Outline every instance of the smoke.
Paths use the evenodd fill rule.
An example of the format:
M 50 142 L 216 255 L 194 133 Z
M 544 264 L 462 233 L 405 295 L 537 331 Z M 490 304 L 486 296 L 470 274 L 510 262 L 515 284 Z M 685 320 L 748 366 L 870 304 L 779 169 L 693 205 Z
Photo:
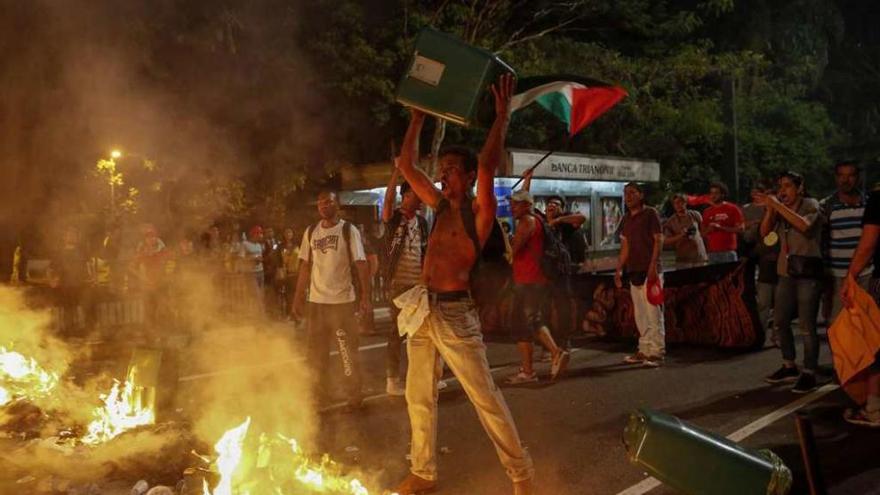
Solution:
M 8 245 L 19 231 L 34 245 L 58 235 L 61 226 L 75 224 L 85 231 L 98 230 L 120 213 L 119 207 L 110 207 L 111 193 L 119 200 L 133 187 L 137 189 L 137 211 L 123 220 L 132 224 L 144 222 L 156 223 L 162 233 L 178 235 L 184 230 L 201 229 L 216 217 L 251 214 L 254 204 L 229 193 L 229 185 L 241 180 L 251 194 L 269 190 L 276 185 L 287 192 L 301 186 L 309 165 L 326 147 L 326 124 L 319 119 L 325 104 L 313 91 L 315 84 L 298 38 L 300 19 L 297 6 L 281 0 L 223 3 L 181 0 L 120 2 L 100 0 L 83 4 L 45 0 L 27 2 L 0 0 L 4 14 L 0 20 L 0 126 L 0 162 L 6 180 L 0 182 L 0 224 Z M 124 153 L 117 163 L 126 183 L 116 191 L 94 173 L 96 163 L 116 148 Z M 143 162 L 148 159 L 155 169 L 147 170 Z M 266 198 L 250 194 L 258 203 Z
M 310 390 L 313 376 L 306 364 L 304 353 L 294 345 L 291 325 L 274 322 L 255 313 L 246 318 L 229 317 L 230 299 L 219 293 L 216 285 L 202 274 L 192 273 L 183 282 L 187 288 L 182 305 L 186 312 L 185 319 L 193 330 L 192 339 L 179 358 L 186 366 L 187 376 L 194 379 L 181 382 L 179 390 L 185 411 L 194 421 L 194 434 L 212 445 L 227 430 L 239 424 L 247 417 L 252 417 L 252 431 L 283 434 L 309 446 L 313 441 L 316 429 L 315 405 Z

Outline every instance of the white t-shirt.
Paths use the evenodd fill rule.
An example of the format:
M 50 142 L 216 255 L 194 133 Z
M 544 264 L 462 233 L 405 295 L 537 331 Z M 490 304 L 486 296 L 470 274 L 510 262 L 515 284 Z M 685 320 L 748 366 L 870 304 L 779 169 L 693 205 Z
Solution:
M 324 228 L 320 223 L 312 229 L 311 246 L 309 246 L 308 228 L 302 238 L 299 259 L 307 262 L 312 261 L 308 302 L 327 304 L 341 304 L 355 301 L 355 293 L 352 281 L 351 263 L 349 253 L 353 256 L 355 261 L 365 261 L 366 259 L 360 233 L 356 227 L 350 225 L 350 249 L 344 245 L 343 221 L 339 221 L 336 225 L 330 228 Z
M 242 266 L 240 271 L 245 272 L 263 272 L 263 266 L 262 258 L 263 254 L 263 247 L 262 243 L 254 242 L 248 240 L 242 242 L 240 248 L 239 255 L 243 260 Z

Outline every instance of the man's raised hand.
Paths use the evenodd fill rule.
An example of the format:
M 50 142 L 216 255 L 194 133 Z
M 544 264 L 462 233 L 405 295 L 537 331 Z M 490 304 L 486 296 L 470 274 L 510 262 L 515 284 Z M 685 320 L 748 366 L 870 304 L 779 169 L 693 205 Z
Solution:
M 513 74 L 507 73 L 501 75 L 496 83 L 491 86 L 491 90 L 493 94 L 495 101 L 496 118 L 508 118 L 510 112 L 509 108 L 511 99 L 515 88 L 515 79 Z

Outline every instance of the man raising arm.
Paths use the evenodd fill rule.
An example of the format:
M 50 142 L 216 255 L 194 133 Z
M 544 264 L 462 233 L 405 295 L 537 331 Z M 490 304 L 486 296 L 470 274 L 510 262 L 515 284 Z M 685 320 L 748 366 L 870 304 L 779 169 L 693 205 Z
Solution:
M 409 365 L 406 382 L 406 396 L 412 432 L 411 451 L 411 473 L 394 491 L 402 495 L 432 491 L 437 483 L 436 441 L 437 437 L 437 385 L 441 372 L 441 357 L 456 376 L 475 408 L 513 484 L 515 495 L 530 494 L 533 469 L 531 458 L 521 442 L 514 422 L 501 392 L 494 383 L 486 357 L 478 314 L 469 290 L 471 271 L 491 232 L 495 219 L 494 172 L 505 156 L 504 139 L 509 118 L 509 104 L 514 84 L 512 76 L 506 74 L 492 89 L 495 98 L 496 118 L 479 158 L 465 148 L 447 148 L 439 153 L 441 191 L 436 188 L 430 178 L 415 166 L 418 155 L 417 140 L 425 115 L 415 109 L 402 146 L 399 166 L 405 178 L 423 202 L 435 209 L 436 223 L 429 237 L 422 278 L 423 286 L 416 287 L 400 297 L 419 298 L 419 307 L 428 306 L 428 312 L 422 321 L 407 328 Z M 476 200 L 470 193 L 476 181 L 477 185 Z

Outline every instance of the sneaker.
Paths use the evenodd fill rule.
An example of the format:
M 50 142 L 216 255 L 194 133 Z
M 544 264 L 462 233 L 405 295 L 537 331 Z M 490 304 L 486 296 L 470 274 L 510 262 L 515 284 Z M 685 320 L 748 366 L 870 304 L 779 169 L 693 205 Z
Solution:
M 390 396 L 400 397 L 405 395 L 405 388 L 400 378 L 398 377 L 388 377 L 386 380 L 386 393 Z
M 626 356 L 623 360 L 624 363 L 631 364 L 640 364 L 644 362 L 647 356 L 641 352 L 634 353 L 636 354 Z
M 646 367 L 650 367 L 655 368 L 662 366 L 664 360 L 664 356 L 645 356 L 641 364 Z
M 537 373 L 533 372 L 530 374 L 525 373 L 522 369 L 515 375 L 512 375 L 504 382 L 509 385 L 515 385 L 533 383 L 538 381 Z
M 567 351 L 562 351 L 552 360 L 551 369 L 551 379 L 555 380 L 561 374 L 565 371 L 570 360 L 570 353 Z
M 765 377 L 764 381 L 768 383 L 775 384 L 787 382 L 792 382 L 798 379 L 800 373 L 796 367 L 789 367 L 783 366 L 769 376 Z
M 880 410 L 871 412 L 868 411 L 864 408 L 859 408 L 857 409 L 847 409 L 844 413 L 844 420 L 852 424 L 874 428 L 880 428 Z
M 811 392 L 817 388 L 818 388 L 817 382 L 814 373 L 805 373 L 801 373 L 791 391 L 798 394 L 803 394 Z

